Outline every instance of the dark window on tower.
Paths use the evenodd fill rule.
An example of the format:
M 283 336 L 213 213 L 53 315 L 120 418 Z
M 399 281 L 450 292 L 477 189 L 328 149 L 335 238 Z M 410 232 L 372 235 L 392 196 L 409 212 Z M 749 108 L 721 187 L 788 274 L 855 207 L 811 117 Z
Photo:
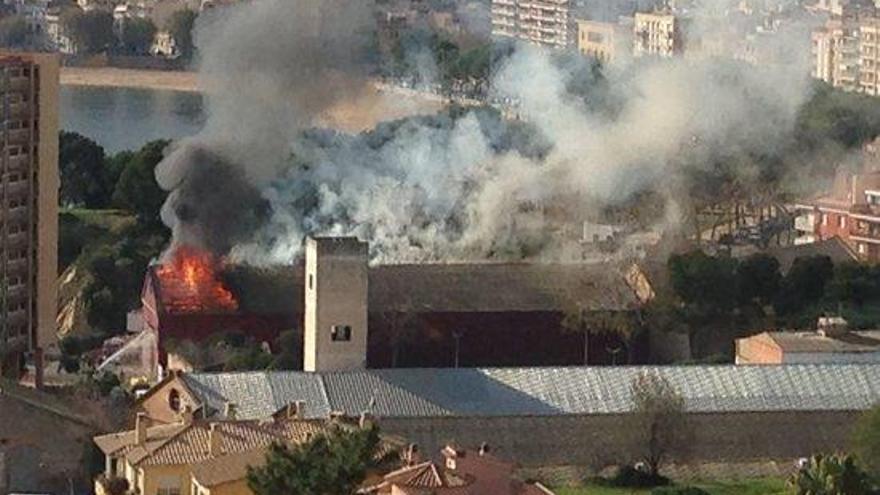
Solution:
M 346 342 L 351 340 L 351 335 L 352 331 L 351 326 L 345 325 L 333 325 L 331 328 L 331 340 L 333 341 Z
M 314 276 L 313 274 L 309 274 L 308 279 L 308 287 L 311 291 L 314 287 Z

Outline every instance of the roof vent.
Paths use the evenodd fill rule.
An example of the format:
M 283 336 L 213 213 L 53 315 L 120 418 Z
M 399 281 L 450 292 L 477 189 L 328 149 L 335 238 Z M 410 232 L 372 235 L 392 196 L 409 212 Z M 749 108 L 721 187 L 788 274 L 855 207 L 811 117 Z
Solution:
M 817 328 L 818 332 L 821 336 L 830 338 L 837 337 L 844 335 L 848 332 L 848 323 L 843 317 L 837 316 L 823 316 L 818 319 Z

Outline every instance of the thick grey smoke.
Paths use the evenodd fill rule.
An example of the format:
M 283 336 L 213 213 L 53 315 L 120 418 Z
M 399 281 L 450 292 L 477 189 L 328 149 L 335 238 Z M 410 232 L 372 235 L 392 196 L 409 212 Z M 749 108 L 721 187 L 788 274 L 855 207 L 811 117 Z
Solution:
M 334 7 L 316 30 L 315 13 L 330 2 L 319 0 L 260 0 L 206 25 L 197 41 L 203 56 L 202 74 L 212 85 L 207 126 L 203 134 L 178 146 L 157 171 L 161 185 L 174 191 L 164 212 L 178 242 L 198 242 L 218 252 L 255 263 L 288 262 L 298 255 L 306 234 L 356 235 L 371 242 L 374 257 L 382 261 L 522 257 L 548 248 L 551 228 L 585 220 L 598 203 L 618 203 L 647 185 L 668 193 L 672 212 L 687 208 L 675 187 L 680 165 L 708 163 L 716 156 L 771 153 L 790 137 L 797 112 L 808 94 L 807 70 L 800 59 L 756 66 L 708 57 L 636 62 L 606 68 L 606 91 L 586 97 L 573 90 L 575 70 L 544 51 L 521 46 L 493 76 L 496 93 L 517 102 L 518 123 L 509 121 L 488 110 L 473 110 L 382 124 L 372 131 L 356 136 L 328 131 L 302 131 L 326 108 L 344 98 L 354 99 L 362 87 L 358 62 L 369 17 L 362 0 L 349 0 L 349 8 Z M 754 172 L 746 162 L 739 172 L 747 177 Z M 612 100 L 614 111 L 595 110 Z M 221 206 L 240 199 L 239 209 Z M 227 170 L 212 178 L 212 170 Z
M 260 224 L 253 189 L 258 191 L 284 167 L 291 153 L 290 144 L 299 131 L 328 108 L 346 99 L 356 99 L 365 86 L 366 54 L 371 39 L 372 17 L 371 2 L 364 0 L 259 0 L 200 17 L 196 37 L 200 60 L 200 80 L 207 89 L 206 104 L 208 116 L 205 128 L 198 136 L 179 142 L 157 169 L 157 180 L 162 187 L 172 192 L 162 217 L 172 229 L 175 242 L 192 243 L 223 252 L 226 245 L 238 243 L 240 234 Z

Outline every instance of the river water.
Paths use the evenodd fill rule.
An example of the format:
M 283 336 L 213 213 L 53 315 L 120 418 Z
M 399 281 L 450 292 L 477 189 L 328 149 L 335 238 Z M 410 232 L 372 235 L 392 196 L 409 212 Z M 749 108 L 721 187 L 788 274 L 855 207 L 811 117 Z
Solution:
M 102 87 L 62 86 L 61 92 L 60 127 L 64 130 L 77 132 L 91 138 L 103 146 L 109 154 L 124 150 L 136 150 L 147 142 L 157 139 L 174 139 L 195 134 L 201 129 L 205 119 L 202 96 L 196 93 L 160 90 Z

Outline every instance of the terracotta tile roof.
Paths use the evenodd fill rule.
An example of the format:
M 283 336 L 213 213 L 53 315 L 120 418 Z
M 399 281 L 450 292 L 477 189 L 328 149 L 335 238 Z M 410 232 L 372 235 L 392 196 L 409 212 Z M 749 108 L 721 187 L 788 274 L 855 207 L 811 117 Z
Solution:
M 221 455 L 235 454 L 266 447 L 274 442 L 283 441 L 300 442 L 305 440 L 308 435 L 326 430 L 326 423 L 314 421 L 285 421 L 279 422 L 241 421 L 215 423 L 221 438 L 220 445 Z M 195 464 L 214 458 L 210 452 L 210 422 L 196 422 L 153 450 L 140 452 L 136 450 L 133 457 L 129 455 L 129 460 L 138 465 L 166 465 Z
M 265 462 L 266 451 L 262 448 L 252 450 L 208 460 L 192 466 L 192 475 L 197 482 L 204 487 L 211 487 L 243 479 L 246 475 L 248 467 L 261 467 Z
M 434 495 L 553 495 L 552 492 L 543 487 L 522 482 L 514 477 L 514 465 L 503 461 L 489 454 L 457 450 L 454 468 L 431 461 L 424 462 L 400 469 L 385 475 L 380 483 L 364 489 L 363 493 L 383 495 L 392 493 L 394 488 L 427 489 Z
M 104 435 L 98 436 L 93 439 L 96 444 L 103 453 L 117 457 L 127 456 L 136 447 L 135 440 L 135 431 L 125 431 Z M 165 443 L 170 438 L 184 429 L 186 425 L 180 424 L 169 424 L 154 426 L 147 429 L 146 449 L 155 448 Z
M 135 444 L 135 431 L 127 431 L 94 437 L 95 443 L 105 454 L 125 458 L 134 465 L 162 465 L 195 464 L 222 456 L 245 453 L 257 449 L 263 449 L 274 442 L 288 442 L 297 443 L 305 441 L 310 435 L 327 430 L 327 421 L 297 420 L 265 421 L 249 420 L 251 421 L 229 421 L 215 422 L 199 421 L 189 424 L 179 423 L 154 426 L 147 429 L 147 440 L 141 445 Z M 212 456 L 210 450 L 210 430 L 213 423 L 220 436 L 220 456 Z

